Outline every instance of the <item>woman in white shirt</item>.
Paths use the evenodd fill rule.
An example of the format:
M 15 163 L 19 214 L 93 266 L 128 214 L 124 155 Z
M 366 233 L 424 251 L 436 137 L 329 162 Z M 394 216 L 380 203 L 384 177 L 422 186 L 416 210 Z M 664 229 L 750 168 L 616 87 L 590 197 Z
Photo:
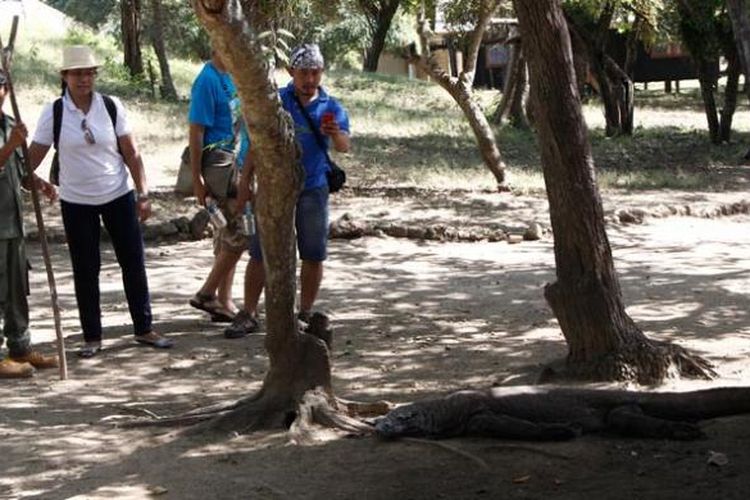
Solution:
M 143 242 L 139 221 L 144 221 L 152 214 L 142 159 L 136 147 L 123 106 L 118 98 L 109 98 L 93 90 L 98 66 L 90 48 L 85 46 L 71 46 L 63 48 L 63 63 L 60 70 L 63 83 L 63 92 L 57 139 L 54 128 L 54 103 L 48 104 L 41 114 L 29 153 L 33 169 L 39 165 L 52 145 L 56 144 L 59 161 L 59 191 L 62 215 L 73 269 L 75 290 L 84 341 L 77 354 L 82 357 L 92 357 L 101 349 L 102 333 L 99 282 L 100 260 L 100 219 L 109 233 L 122 273 L 123 282 L 137 342 L 157 348 L 170 348 L 174 342 L 153 331 L 150 299 L 145 267 Z

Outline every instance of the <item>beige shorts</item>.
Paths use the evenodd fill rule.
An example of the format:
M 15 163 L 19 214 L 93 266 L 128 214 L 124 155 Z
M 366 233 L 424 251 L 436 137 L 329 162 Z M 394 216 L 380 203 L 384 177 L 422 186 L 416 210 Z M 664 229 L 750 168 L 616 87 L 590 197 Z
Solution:
M 227 220 L 227 224 L 220 230 L 214 231 L 213 242 L 214 255 L 218 255 L 222 251 L 236 254 L 240 254 L 248 248 L 248 238 L 240 229 L 243 223 L 243 214 L 236 212 L 236 203 L 235 199 L 228 199 L 220 202 L 219 207 Z

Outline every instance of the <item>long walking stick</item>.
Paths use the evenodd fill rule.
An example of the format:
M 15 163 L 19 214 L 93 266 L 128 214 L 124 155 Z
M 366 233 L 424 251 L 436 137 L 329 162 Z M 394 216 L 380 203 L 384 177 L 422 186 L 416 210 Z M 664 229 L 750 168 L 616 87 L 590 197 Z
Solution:
M 30 189 L 35 213 L 50 292 L 57 342 L 57 347 L 59 363 L 60 380 L 68 379 L 64 341 L 62 331 L 59 305 L 55 281 L 50 256 L 46 233 L 38 194 L 34 180 L 34 172 L 31 166 L 26 142 L 24 141 L 22 148 L 24 164 L 27 175 L 30 180 Z M 13 51 L 19 17 L 14 15 L 10 35 L 9 44 L 0 55 L 0 59 L 6 76 L 6 83 L 10 96 L 14 117 L 17 123 L 22 123 L 14 91 L 10 70 L 10 61 Z M 2 41 L 0 37 L 0 47 L 2 47 Z

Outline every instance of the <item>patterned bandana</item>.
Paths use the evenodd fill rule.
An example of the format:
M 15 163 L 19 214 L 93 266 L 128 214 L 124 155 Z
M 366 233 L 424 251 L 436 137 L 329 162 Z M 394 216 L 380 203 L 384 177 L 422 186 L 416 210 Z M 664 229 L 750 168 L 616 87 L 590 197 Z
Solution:
M 294 69 L 320 69 L 324 68 L 324 59 L 319 47 L 317 44 L 305 44 L 298 47 L 293 50 L 290 59 L 290 67 Z

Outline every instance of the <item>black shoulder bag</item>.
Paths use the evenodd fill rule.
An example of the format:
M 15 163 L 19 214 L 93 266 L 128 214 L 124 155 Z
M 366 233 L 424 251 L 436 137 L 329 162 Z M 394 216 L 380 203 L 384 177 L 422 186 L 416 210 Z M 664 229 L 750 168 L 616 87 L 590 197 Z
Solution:
M 329 156 L 325 141 L 319 129 L 301 102 L 296 94 L 293 94 L 295 100 L 312 131 L 320 148 L 324 153 L 328 162 L 329 167 L 326 175 L 329 191 L 331 193 L 338 192 L 344 185 L 346 181 L 346 172 L 334 162 Z

